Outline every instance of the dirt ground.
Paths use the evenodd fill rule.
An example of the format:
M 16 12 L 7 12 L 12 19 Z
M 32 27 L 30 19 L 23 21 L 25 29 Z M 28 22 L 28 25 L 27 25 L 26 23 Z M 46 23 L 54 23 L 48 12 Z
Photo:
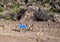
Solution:
M 60 42 L 60 23 L 50 22 L 27 22 L 29 21 L 23 22 L 14 21 L 4 20 L 0 20 L 0 42 Z M 18 28 L 18 25 L 22 23 L 27 25 L 27 28 L 23 30 Z

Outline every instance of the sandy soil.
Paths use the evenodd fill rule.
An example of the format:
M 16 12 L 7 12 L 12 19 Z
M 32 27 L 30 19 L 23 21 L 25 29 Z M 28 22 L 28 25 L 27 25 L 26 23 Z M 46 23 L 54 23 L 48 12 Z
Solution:
M 27 22 L 29 21 L 25 22 L 21 22 L 15 21 L 4 20 L 0 20 L 0 42 L 60 42 L 60 23 L 50 22 Z M 23 23 L 27 25 L 27 28 L 23 30 L 18 28 L 19 23 L 20 24 Z

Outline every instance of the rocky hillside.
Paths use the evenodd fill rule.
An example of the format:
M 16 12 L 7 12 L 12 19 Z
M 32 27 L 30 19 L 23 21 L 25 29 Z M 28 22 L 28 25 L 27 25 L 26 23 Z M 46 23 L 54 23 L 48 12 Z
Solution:
M 54 15 L 54 17 L 60 14 L 60 0 L 30 0 L 30 1 L 29 0 L 0 0 L 0 18 L 7 19 L 7 20 L 17 20 L 17 15 L 18 15 L 18 12 L 19 14 L 22 14 L 22 13 L 19 13 L 21 11 L 21 9 L 27 9 L 28 8 L 29 9 L 29 7 L 36 10 L 35 11 L 38 10 L 40 8 L 40 11 L 39 12 L 41 12 L 42 11 L 42 13 L 39 14 L 44 14 L 45 13 L 45 15 L 50 14 Z M 46 17 L 42 17 L 42 18 L 46 18 Z M 54 20 L 58 20 L 59 18 Z M 32 13 L 29 13 L 29 14 L 32 14 Z M 44 10 L 46 11 L 44 12 Z M 41 17 L 41 16 L 38 16 Z M 47 17 L 48 18 L 49 16 Z M 47 14 L 46 13 L 47 12 Z M 48 13 L 48 12 L 50 12 Z M 24 13 L 24 14 L 26 14 Z M 31 6 L 31 7 L 30 6 Z M 36 8 L 35 8 L 36 7 Z M 37 16 L 37 15 L 36 15 Z M 40 18 L 39 18 L 40 19 Z M 59 20 L 60 21 L 60 20 Z

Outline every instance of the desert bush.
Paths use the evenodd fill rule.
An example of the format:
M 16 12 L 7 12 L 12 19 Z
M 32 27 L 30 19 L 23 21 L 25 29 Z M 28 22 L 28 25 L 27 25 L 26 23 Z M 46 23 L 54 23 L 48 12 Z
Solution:
M 58 0 L 59 1 L 55 0 L 51 0 L 50 5 L 52 8 L 50 10 L 54 12 L 60 13 L 60 1 Z
M 49 0 L 43 0 L 42 3 L 49 3 L 51 1 Z
M 13 4 L 9 7 L 12 8 L 19 8 L 19 5 L 16 3 L 11 3 Z
M 0 14 L 0 19 L 5 19 L 5 16 L 2 14 Z
M 3 16 L 3 14 L 0 14 L 0 16 Z
M 12 13 L 7 13 L 9 14 L 5 15 L 5 19 L 10 20 L 16 20 L 16 14 Z
M 0 12 L 2 12 L 4 10 L 1 6 L 0 8 Z
M 60 13 L 58 9 L 54 8 L 51 8 L 50 11 L 54 13 Z
M 32 2 L 36 2 L 36 0 L 32 0 Z

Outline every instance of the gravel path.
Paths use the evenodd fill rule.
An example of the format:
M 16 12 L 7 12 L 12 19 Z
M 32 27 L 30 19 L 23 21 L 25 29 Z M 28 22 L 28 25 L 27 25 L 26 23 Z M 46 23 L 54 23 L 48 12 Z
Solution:
M 15 21 L 4 20 L 0 20 L 0 42 L 60 42 L 60 23 L 50 22 L 27 22 L 29 21 L 25 22 L 21 22 Z M 20 24 L 23 23 L 27 25 L 27 28 L 23 30 L 19 29 L 18 28 L 19 23 Z

